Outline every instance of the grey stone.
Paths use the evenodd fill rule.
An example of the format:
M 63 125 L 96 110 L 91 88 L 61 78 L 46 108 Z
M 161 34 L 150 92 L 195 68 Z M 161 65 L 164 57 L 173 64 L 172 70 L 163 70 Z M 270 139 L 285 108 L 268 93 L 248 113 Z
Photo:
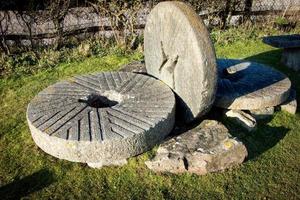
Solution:
M 287 101 L 280 105 L 280 109 L 283 111 L 289 112 L 291 114 L 296 114 L 297 109 L 297 105 L 296 92 L 295 90 L 291 90 L 291 94 Z
M 143 61 L 135 61 L 133 62 L 132 62 L 126 65 L 122 66 L 120 70 L 119 71 L 129 72 L 138 73 L 147 74 L 146 65 L 145 67 L 145 62 Z
M 179 98 L 179 110 L 182 111 L 182 121 L 190 122 L 206 113 L 212 106 L 215 96 L 217 79 L 216 60 L 214 49 L 208 32 L 203 22 L 193 9 L 182 2 L 170 1 L 159 3 L 151 12 L 147 19 L 144 36 L 144 45 L 146 69 L 149 74 L 163 81 L 172 88 Z
M 257 122 L 256 124 L 256 119 L 251 116 L 251 115 L 243 111 L 239 110 L 230 110 L 226 112 L 225 111 L 225 116 L 231 118 L 238 124 L 245 128 L 246 130 L 250 132 L 256 130 L 256 128 Z
M 263 42 L 274 47 L 281 48 L 300 48 L 300 35 L 298 34 L 293 34 L 291 35 L 286 35 L 272 36 L 268 36 L 263 38 Z
M 253 117 L 257 120 L 260 120 L 268 118 L 273 115 L 275 111 L 274 107 L 268 107 L 264 108 L 255 110 L 249 110 L 249 111 Z
M 88 166 L 92 168 L 101 168 L 107 166 L 122 166 L 127 164 L 128 163 L 126 159 L 121 159 L 123 160 L 111 160 L 103 161 L 95 163 L 87 163 Z
M 106 72 L 97 74 L 77 76 L 67 81 L 63 81 L 50 86 L 41 92 L 30 102 L 27 112 L 27 118 L 33 139 L 39 147 L 47 153 L 61 159 L 77 162 L 88 163 L 92 166 L 106 165 L 110 164 L 114 165 L 127 158 L 133 156 L 140 154 L 148 150 L 161 141 L 168 135 L 173 128 L 174 124 L 175 106 L 175 98 L 171 89 L 164 83 L 151 77 L 133 73 L 119 72 Z
M 267 66 L 253 62 L 230 59 L 217 59 L 218 67 L 218 72 L 219 76 L 217 94 L 215 102 L 215 106 L 227 109 L 240 110 L 253 110 L 276 106 L 286 101 L 290 93 L 291 82 L 287 76 L 280 72 Z
M 296 71 L 300 71 L 300 36 L 299 34 L 295 34 L 293 35 L 287 35 L 271 36 L 265 37 L 263 38 L 263 42 L 269 45 L 279 48 L 284 48 L 283 53 L 281 58 L 281 62 L 288 67 Z
M 284 65 L 291 69 L 296 70 L 294 71 L 299 71 L 300 69 L 300 47 L 298 48 L 288 48 L 284 49 L 282 54 L 281 61 Z
M 184 173 L 185 172 L 193 173 L 201 175 L 222 170 L 239 164 L 243 162 L 247 155 L 247 149 L 240 141 L 230 135 L 227 128 L 219 122 L 211 120 L 205 120 L 197 127 L 174 138 L 169 139 L 160 145 L 157 151 L 155 158 L 146 162 L 147 167 L 156 172 Z

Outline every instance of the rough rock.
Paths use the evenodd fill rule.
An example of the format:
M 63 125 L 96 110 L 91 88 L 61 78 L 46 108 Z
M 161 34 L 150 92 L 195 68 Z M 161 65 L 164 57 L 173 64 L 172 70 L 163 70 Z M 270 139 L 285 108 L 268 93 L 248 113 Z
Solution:
M 288 67 L 295 70 L 295 71 L 299 71 L 300 69 L 300 35 L 298 34 L 294 34 L 292 35 L 287 35 L 271 36 L 265 37 L 263 38 L 263 42 L 274 47 L 280 48 L 284 48 L 283 53 L 281 58 L 281 62 Z
M 119 72 L 107 72 L 95 74 L 78 76 L 66 81 L 59 82 L 50 86 L 41 92 L 30 102 L 27 112 L 27 118 L 33 139 L 39 147 L 47 153 L 58 158 L 76 162 L 89 163 L 89 166 L 114 165 L 129 157 L 145 152 L 164 139 L 164 137 L 170 133 L 174 126 L 175 110 L 175 98 L 173 92 L 166 84 L 151 77 L 133 73 Z
M 235 122 L 243 127 L 250 132 L 256 130 L 256 126 L 257 124 L 255 118 L 254 118 L 249 114 L 243 111 L 239 110 L 230 110 L 226 112 L 225 111 L 225 116 L 230 118 L 234 119 Z
M 120 70 L 118 71 L 131 72 L 136 73 L 147 74 L 146 65 L 145 67 L 145 62 L 143 61 L 135 61 L 133 62 L 132 62 L 126 65 L 122 66 Z
M 211 107 L 215 97 L 217 78 L 216 61 L 215 52 L 208 31 L 200 18 L 194 10 L 182 2 L 172 1 L 158 3 L 148 16 L 144 34 L 144 49 L 146 68 L 149 74 L 163 81 L 172 88 L 174 92 L 178 95 L 179 104 L 183 119 L 180 121 L 190 122 L 206 113 Z
M 280 72 L 265 65 L 253 62 L 229 59 L 217 59 L 218 67 L 218 72 L 219 76 L 217 94 L 215 102 L 215 106 L 227 109 L 238 110 L 254 110 L 277 106 L 286 101 L 290 94 L 291 82 L 287 76 Z
M 257 120 L 260 120 L 265 119 L 270 117 L 274 114 L 275 110 L 275 108 L 273 107 L 268 107 L 266 108 L 254 110 L 251 110 L 249 111 L 253 117 Z
M 284 111 L 289 112 L 291 114 L 296 114 L 297 109 L 297 105 L 296 92 L 295 90 L 291 90 L 291 94 L 288 100 L 284 103 L 280 105 L 280 109 Z
M 240 141 L 230 135 L 227 128 L 219 122 L 211 120 L 205 120 L 197 127 L 176 137 L 169 139 L 160 145 L 157 151 L 157 155 L 151 160 L 146 162 L 147 167 L 156 172 L 184 173 L 185 172 L 193 173 L 201 175 L 226 169 L 239 164 L 243 162 L 247 155 L 247 149 Z

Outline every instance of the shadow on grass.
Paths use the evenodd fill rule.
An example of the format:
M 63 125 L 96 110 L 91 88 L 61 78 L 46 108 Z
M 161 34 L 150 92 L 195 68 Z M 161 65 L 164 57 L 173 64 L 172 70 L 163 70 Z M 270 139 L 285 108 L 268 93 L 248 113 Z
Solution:
M 283 139 L 290 130 L 282 126 L 276 127 L 272 127 L 268 125 L 267 126 L 267 121 L 260 121 L 258 125 L 257 130 L 253 132 L 246 132 L 245 130 L 231 122 L 230 123 L 230 119 L 224 119 L 223 121 L 225 125 L 229 130 L 230 134 L 234 137 L 238 138 L 246 147 L 248 152 L 248 156 L 247 159 L 249 160 L 254 159 L 258 156 L 262 154 L 273 147 L 279 142 Z
M 255 61 L 256 62 L 264 64 L 268 64 L 273 66 L 280 65 L 280 61 L 282 53 L 282 50 L 280 49 L 276 49 L 274 50 L 268 51 L 258 54 L 245 58 L 245 60 Z M 284 67 L 280 68 L 282 69 L 286 68 Z
M 4 186 L 0 187 L 0 198 L 1 200 L 8 199 L 20 199 L 27 196 L 32 193 L 40 190 L 50 185 L 55 181 L 53 173 L 45 169 L 36 172 L 19 180 L 16 180 Z
M 213 107 L 207 116 L 209 120 L 210 119 L 216 120 L 222 122 L 226 127 L 231 135 L 241 141 L 246 146 L 248 153 L 248 160 L 254 159 L 258 156 L 262 154 L 273 147 L 286 136 L 290 129 L 282 126 L 276 127 L 269 126 L 268 123 L 273 119 L 273 115 L 264 120 L 259 120 L 257 128 L 255 131 L 251 132 L 246 131 L 244 128 L 237 124 L 231 119 L 223 116 L 223 109 Z

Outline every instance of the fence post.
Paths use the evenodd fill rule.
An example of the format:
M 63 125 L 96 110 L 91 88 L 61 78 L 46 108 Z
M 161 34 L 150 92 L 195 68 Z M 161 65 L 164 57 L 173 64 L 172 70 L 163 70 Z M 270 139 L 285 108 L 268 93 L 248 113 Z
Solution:
M 252 8 L 253 0 L 245 0 L 244 16 L 244 21 L 247 20 L 251 19 L 250 18 L 251 13 L 250 15 Z

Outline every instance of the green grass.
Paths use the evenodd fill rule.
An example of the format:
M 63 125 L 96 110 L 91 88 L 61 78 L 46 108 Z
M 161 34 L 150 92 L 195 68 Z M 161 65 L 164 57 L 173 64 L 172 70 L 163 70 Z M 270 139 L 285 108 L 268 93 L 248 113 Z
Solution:
M 224 119 L 222 119 L 229 129 L 246 144 L 249 152 L 249 158 L 243 165 L 223 172 L 199 176 L 187 174 L 178 175 L 164 174 L 155 174 L 146 168 L 144 161 L 153 156 L 155 150 L 130 159 L 128 164 L 122 167 L 115 167 L 99 169 L 90 169 L 84 164 L 74 163 L 57 159 L 45 153 L 36 146 L 31 137 L 26 122 L 26 107 L 29 102 L 39 91 L 58 80 L 65 79 L 75 74 L 83 74 L 98 71 L 117 70 L 119 66 L 132 60 L 136 60 L 142 58 L 140 53 L 125 55 L 112 54 L 108 56 L 88 58 L 82 62 L 66 64 L 61 64 L 55 68 L 47 71 L 42 71 L 34 75 L 0 80 L 0 174 L 0 199 L 25 197 L 27 199 L 91 199 L 95 198 L 102 199 L 249 199 L 300 199 L 300 116 L 298 112 L 295 116 L 282 112 L 277 112 L 272 119 L 260 122 L 258 130 L 253 133 L 248 133 Z M 263 44 L 260 38 L 234 40 L 228 44 L 217 44 L 216 49 L 218 57 L 237 58 L 244 58 L 268 64 L 286 73 L 291 79 L 299 95 L 300 93 L 300 74 L 289 70 L 279 64 L 281 51 Z

